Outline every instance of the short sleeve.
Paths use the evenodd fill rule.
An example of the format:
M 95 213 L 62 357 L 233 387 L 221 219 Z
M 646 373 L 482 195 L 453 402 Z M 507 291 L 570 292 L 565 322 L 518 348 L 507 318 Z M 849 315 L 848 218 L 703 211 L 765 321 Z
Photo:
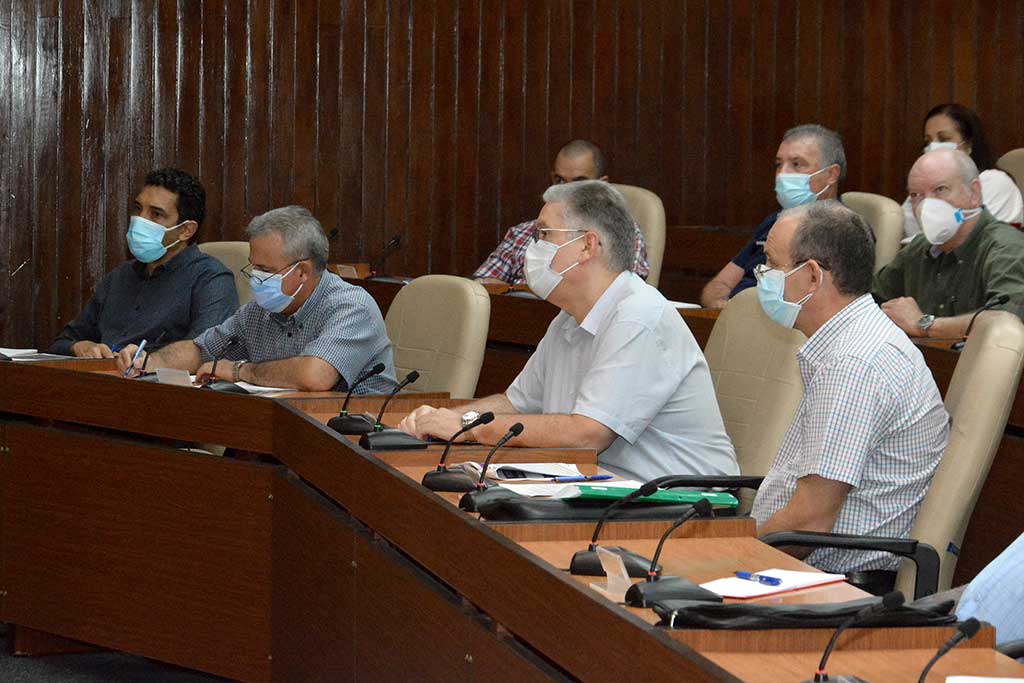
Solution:
M 983 172 L 980 176 L 982 188 L 982 198 L 985 208 L 994 216 L 1003 222 L 1021 224 L 1024 220 L 1024 200 L 1017 185 L 1009 175 L 999 169 L 990 169 Z
M 543 412 L 543 402 L 547 360 L 550 346 L 549 334 L 546 334 L 535 351 L 530 357 L 523 369 L 508 388 L 505 395 L 517 412 L 524 414 L 538 414 Z
M 389 344 L 381 314 L 372 299 L 366 294 L 365 299 L 337 304 L 331 311 L 318 336 L 305 345 L 299 355 L 319 358 L 334 367 L 346 384 L 350 384 L 384 346 Z
M 687 371 L 683 366 L 688 360 L 669 352 L 659 333 L 636 321 L 620 321 L 612 324 L 602 332 L 594 358 L 579 388 L 573 412 L 596 420 L 632 444 L 662 410 L 677 390 Z
M 250 358 L 244 334 L 246 314 L 252 306 L 257 306 L 256 302 L 250 302 L 238 310 L 221 324 L 207 329 L 193 340 L 199 349 L 204 362 L 218 358 L 226 360 L 241 360 Z
M 802 449 L 786 466 L 790 473 L 798 478 L 813 474 L 856 487 L 860 485 L 875 435 L 881 433 L 883 425 L 890 419 L 895 407 L 895 401 L 887 384 L 870 365 L 857 358 L 844 358 L 818 369 L 805 392 L 804 409 L 799 416 L 799 430 L 803 435 Z

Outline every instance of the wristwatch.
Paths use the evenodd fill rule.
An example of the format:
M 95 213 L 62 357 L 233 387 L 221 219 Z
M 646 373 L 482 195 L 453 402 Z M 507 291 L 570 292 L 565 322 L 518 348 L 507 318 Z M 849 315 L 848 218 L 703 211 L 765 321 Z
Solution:
M 461 416 L 461 427 L 466 428 L 480 417 L 479 413 L 475 411 L 468 411 Z
M 234 363 L 232 369 L 232 382 L 237 384 L 240 380 L 240 370 L 243 365 L 249 362 L 248 360 L 239 360 Z
M 935 323 L 936 316 L 932 314 L 926 314 L 919 319 L 916 324 L 919 329 L 923 332 L 927 333 L 928 329 Z

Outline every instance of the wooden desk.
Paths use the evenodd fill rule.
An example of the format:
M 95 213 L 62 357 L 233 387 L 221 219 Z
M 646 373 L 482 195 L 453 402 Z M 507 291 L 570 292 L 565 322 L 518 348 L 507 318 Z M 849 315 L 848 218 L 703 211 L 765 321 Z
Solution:
M 1018 482 L 1024 479 L 1024 384 L 1021 385 L 1011 411 L 1005 433 L 965 535 L 954 579 L 954 586 L 966 583 L 1016 539 L 1023 529 L 1019 521 L 1024 515 L 1024 497 L 1020 497 Z M 542 337 L 558 309 L 545 301 L 501 295 L 491 295 L 491 321 L 486 352 L 477 391 L 478 396 L 503 392 L 520 371 Z M 945 394 L 959 355 L 949 349 L 952 340 L 940 342 L 927 342 L 919 345 L 941 392 Z M 702 349 L 706 343 L 718 314 L 715 310 L 692 309 L 679 311 Z M 401 286 L 370 281 L 353 281 L 367 289 L 385 312 Z

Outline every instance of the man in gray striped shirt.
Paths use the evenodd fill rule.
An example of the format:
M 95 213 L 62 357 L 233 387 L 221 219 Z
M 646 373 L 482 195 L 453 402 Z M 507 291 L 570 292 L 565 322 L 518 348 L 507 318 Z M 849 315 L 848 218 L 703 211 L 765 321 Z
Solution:
M 199 382 L 213 376 L 230 381 L 307 391 L 346 390 L 356 377 L 380 362 L 387 370 L 360 385 L 356 393 L 386 393 L 395 386 L 391 346 L 379 307 L 368 293 L 326 270 L 329 244 L 319 223 L 306 208 L 290 206 L 272 210 L 254 218 L 245 231 L 250 244 L 250 263 L 243 271 L 249 278 L 255 300 L 240 308 L 233 316 L 190 341 L 179 342 L 153 354 L 146 364 L 145 355 L 135 361 L 136 366 L 179 368 L 195 373 Z M 136 346 L 130 344 L 117 356 L 120 369 L 131 365 Z
M 767 263 L 758 271 L 758 294 L 765 312 L 778 323 L 799 329 L 809 338 L 797 355 L 805 392 L 772 466 L 757 495 L 752 512 L 759 525 L 758 534 L 795 529 L 875 536 L 906 538 L 949 438 L 949 419 L 932 376 L 919 350 L 873 301 L 870 293 L 874 256 L 870 230 L 860 217 L 834 200 L 810 204 L 783 212 L 766 239 Z M 840 573 L 898 568 L 898 558 L 884 553 L 828 549 L 811 552 L 805 561 L 823 570 Z

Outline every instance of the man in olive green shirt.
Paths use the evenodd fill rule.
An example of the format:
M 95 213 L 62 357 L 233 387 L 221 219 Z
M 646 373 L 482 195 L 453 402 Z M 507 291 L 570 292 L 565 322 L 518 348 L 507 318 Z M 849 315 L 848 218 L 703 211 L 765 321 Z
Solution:
M 957 338 L 964 336 L 971 317 L 979 308 L 1005 294 L 1010 298 L 1005 304 L 994 306 L 992 310 L 1007 310 L 1019 315 L 1024 304 L 1024 234 L 995 218 L 982 207 L 977 168 L 969 156 L 957 150 L 937 150 L 923 155 L 913 166 L 908 177 L 908 188 L 912 206 L 923 231 L 874 277 L 872 292 L 885 313 L 911 337 Z

